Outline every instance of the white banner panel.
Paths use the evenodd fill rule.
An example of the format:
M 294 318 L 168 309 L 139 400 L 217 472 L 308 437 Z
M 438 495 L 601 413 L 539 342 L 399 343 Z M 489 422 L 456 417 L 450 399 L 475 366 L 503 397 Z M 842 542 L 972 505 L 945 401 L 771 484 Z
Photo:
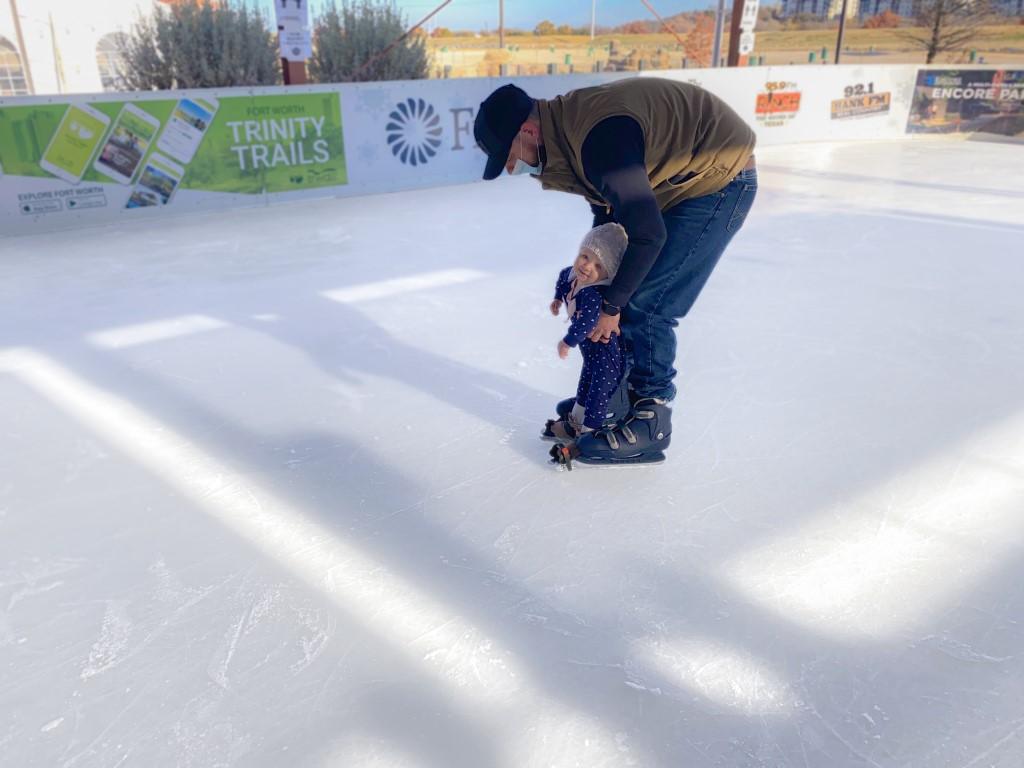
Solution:
M 756 130 L 760 146 L 811 141 L 892 139 L 906 137 L 918 66 L 801 66 L 679 70 L 613 74 L 582 74 L 546 77 L 428 80 L 313 86 L 134 93 L 0 99 L 0 235 L 13 235 L 160 216 L 315 197 L 359 195 L 478 181 L 485 161 L 472 136 L 477 106 L 494 89 L 513 80 L 534 97 L 550 98 L 574 89 L 629 77 L 654 76 L 696 83 L 721 97 Z

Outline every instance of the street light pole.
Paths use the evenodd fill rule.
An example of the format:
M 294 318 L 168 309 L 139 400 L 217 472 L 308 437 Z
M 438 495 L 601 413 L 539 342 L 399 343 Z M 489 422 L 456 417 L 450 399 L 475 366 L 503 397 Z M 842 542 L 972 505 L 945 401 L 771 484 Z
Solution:
M 34 84 L 31 72 L 31 67 L 22 31 L 16 0 L 10 0 L 10 6 L 21 58 L 22 69 L 25 75 L 26 83 L 30 94 L 35 94 Z
M 590 36 L 592 42 L 595 38 L 596 16 L 596 0 L 592 0 L 592 14 L 591 19 Z
M 718 0 L 716 19 L 716 23 L 713 50 L 712 67 L 719 67 L 721 62 L 721 48 L 724 28 L 725 6 L 725 0 Z
M 504 50 L 504 0 L 499 0 L 499 48 Z

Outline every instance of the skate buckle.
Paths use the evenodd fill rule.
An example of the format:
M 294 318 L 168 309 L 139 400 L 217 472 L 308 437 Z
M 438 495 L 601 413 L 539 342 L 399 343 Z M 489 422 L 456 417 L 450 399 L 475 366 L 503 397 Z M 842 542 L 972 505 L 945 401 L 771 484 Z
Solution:
M 570 446 L 562 443 L 558 443 L 550 449 L 549 454 L 552 458 L 552 462 L 558 464 L 567 468 L 567 470 L 572 471 L 572 450 Z

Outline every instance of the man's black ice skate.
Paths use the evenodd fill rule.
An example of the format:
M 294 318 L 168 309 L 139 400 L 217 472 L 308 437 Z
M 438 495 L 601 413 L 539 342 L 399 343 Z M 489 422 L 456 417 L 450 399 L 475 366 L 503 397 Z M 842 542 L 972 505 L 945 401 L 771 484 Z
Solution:
M 617 424 L 581 436 L 574 444 L 574 450 L 579 454 L 571 458 L 577 462 L 590 465 L 618 465 L 659 463 L 665 460 L 664 450 L 669 446 L 671 435 L 671 411 L 666 401 L 655 398 L 643 398 L 635 402 L 627 417 Z

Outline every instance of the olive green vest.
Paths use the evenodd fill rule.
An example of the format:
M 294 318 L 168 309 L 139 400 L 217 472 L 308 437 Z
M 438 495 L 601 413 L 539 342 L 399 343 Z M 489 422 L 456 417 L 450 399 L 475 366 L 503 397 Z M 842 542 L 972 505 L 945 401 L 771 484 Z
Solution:
M 584 196 L 592 203 L 608 208 L 608 203 L 585 177 L 581 155 L 583 143 L 593 127 L 606 118 L 625 115 L 637 120 L 644 134 L 646 168 L 650 183 L 661 210 L 665 210 L 683 200 L 718 192 L 742 170 L 752 154 L 756 140 L 753 130 L 722 100 L 700 87 L 686 83 L 651 77 L 636 77 L 576 90 L 550 100 L 537 100 L 545 155 L 543 171 L 538 177 L 545 189 L 554 189 Z

